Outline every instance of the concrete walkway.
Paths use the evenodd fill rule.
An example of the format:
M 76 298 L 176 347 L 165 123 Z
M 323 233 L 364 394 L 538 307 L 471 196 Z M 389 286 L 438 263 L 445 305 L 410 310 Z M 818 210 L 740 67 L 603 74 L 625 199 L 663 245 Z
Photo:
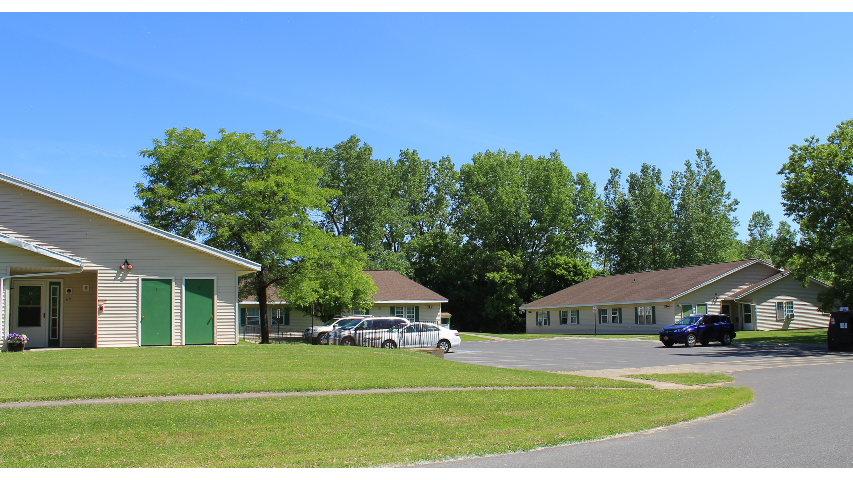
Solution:
M 85 399 L 13 402 L 0 403 L 0 409 L 9 409 L 84 405 L 129 404 L 215 400 L 253 399 L 260 398 L 354 395 L 398 393 L 416 393 L 450 391 L 526 390 L 557 390 L 598 389 L 623 390 L 618 387 L 521 386 L 496 387 L 424 387 L 381 389 L 312 391 L 304 392 L 257 392 L 181 395 Z M 661 372 L 659 368 L 640 368 L 636 369 L 575 371 L 569 372 L 553 372 L 555 373 L 620 380 L 646 384 L 658 389 L 699 389 L 720 386 L 725 384 L 686 385 L 634 378 L 625 378 L 620 375 L 659 373 L 679 373 L 698 370 L 687 368 Z
M 414 393 L 452 391 L 524 390 L 569 390 L 592 389 L 619 390 L 624 389 L 617 387 L 581 387 L 559 386 L 527 386 L 497 387 L 425 387 L 382 389 L 314 391 L 304 392 L 260 392 L 238 393 L 184 395 L 141 397 L 107 398 L 63 400 L 14 402 L 0 403 L 0 409 L 47 407 L 82 405 L 126 404 L 215 400 L 252 399 L 261 398 L 349 395 L 383 394 L 392 393 Z M 646 382 L 635 379 L 623 379 L 631 381 Z

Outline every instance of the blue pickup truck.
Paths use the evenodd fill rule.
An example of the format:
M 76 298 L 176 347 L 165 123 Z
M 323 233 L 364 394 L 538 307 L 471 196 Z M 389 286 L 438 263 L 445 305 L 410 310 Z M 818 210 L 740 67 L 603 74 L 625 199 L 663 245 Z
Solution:
M 712 341 L 717 341 L 724 345 L 729 345 L 735 337 L 734 327 L 728 315 L 697 314 L 684 317 L 674 324 L 663 328 L 660 332 L 660 340 L 665 347 L 672 347 L 675 343 L 683 344 L 688 347 L 692 347 L 698 342 L 706 346 Z

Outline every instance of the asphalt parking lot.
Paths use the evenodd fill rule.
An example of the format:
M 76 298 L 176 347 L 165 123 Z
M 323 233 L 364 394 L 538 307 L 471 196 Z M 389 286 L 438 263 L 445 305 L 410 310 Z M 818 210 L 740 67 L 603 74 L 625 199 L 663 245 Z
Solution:
M 851 358 L 853 354 L 828 352 L 824 345 L 787 345 L 735 344 L 726 347 L 714 342 L 707 346 L 698 345 L 694 347 L 675 346 L 667 348 L 657 341 L 642 340 L 557 337 L 546 339 L 465 342 L 446 357 L 450 360 L 481 365 L 549 371 L 573 371 L 651 368 L 662 371 L 672 367 L 681 367 L 692 365 L 699 368 L 705 365 L 717 366 L 722 369 L 712 371 L 737 371 L 742 369 L 739 365 L 772 363 L 785 364 Z
M 828 352 L 824 346 L 748 345 L 679 347 L 665 348 L 658 342 L 641 340 L 569 338 L 466 342 L 444 358 L 449 360 L 483 365 L 607 376 L 615 376 L 626 373 L 695 371 L 704 372 L 728 372 L 735 377 L 734 385 L 746 385 L 755 391 L 755 402 L 738 410 L 701 420 L 626 436 L 520 453 L 423 465 L 421 467 L 717 467 L 853 467 L 853 353 Z

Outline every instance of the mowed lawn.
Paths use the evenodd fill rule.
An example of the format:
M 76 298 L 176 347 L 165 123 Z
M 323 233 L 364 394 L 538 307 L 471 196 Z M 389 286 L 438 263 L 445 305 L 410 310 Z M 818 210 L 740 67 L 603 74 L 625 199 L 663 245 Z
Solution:
M 510 452 L 595 439 L 672 424 L 733 409 L 752 400 L 752 391 L 740 386 L 681 391 L 655 390 L 637 383 L 471 365 L 447 361 L 419 352 L 348 347 L 242 344 L 237 346 L 63 350 L 0 354 L 0 365 L 7 371 L 3 401 L 43 398 L 88 398 L 197 393 L 265 391 L 296 391 L 433 386 L 564 386 L 577 388 L 553 390 L 478 390 L 120 404 L 0 409 L 0 467 L 357 467 L 397 465 Z

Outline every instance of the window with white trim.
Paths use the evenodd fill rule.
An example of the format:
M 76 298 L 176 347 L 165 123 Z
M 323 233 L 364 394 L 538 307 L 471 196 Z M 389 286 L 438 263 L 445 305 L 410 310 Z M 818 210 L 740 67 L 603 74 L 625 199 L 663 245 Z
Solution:
M 415 321 L 415 306 L 409 307 L 395 307 L 395 316 L 404 318 L 410 321 Z
M 260 308 L 246 308 L 246 325 L 260 325 Z
M 571 324 L 575 324 L 573 325 L 579 324 L 579 310 L 572 310 L 571 313 Z
M 536 312 L 536 324 L 539 326 L 550 326 L 550 312 L 548 311 Z
M 614 324 L 620 323 L 620 308 L 612 308 L 610 309 L 605 307 L 600 309 L 599 322 L 603 324 L 611 323 Z
M 636 309 L 636 323 L 640 325 L 648 325 L 655 324 L 654 310 L 652 306 L 637 306 Z
M 568 320 L 569 312 L 567 311 L 560 311 L 560 325 L 564 325 L 568 324 Z
M 776 317 L 777 321 L 794 318 L 794 301 L 785 301 L 783 302 L 776 302 Z
M 271 319 L 270 324 L 273 325 L 284 325 L 284 319 L 283 310 L 280 308 L 270 308 L 271 315 Z

